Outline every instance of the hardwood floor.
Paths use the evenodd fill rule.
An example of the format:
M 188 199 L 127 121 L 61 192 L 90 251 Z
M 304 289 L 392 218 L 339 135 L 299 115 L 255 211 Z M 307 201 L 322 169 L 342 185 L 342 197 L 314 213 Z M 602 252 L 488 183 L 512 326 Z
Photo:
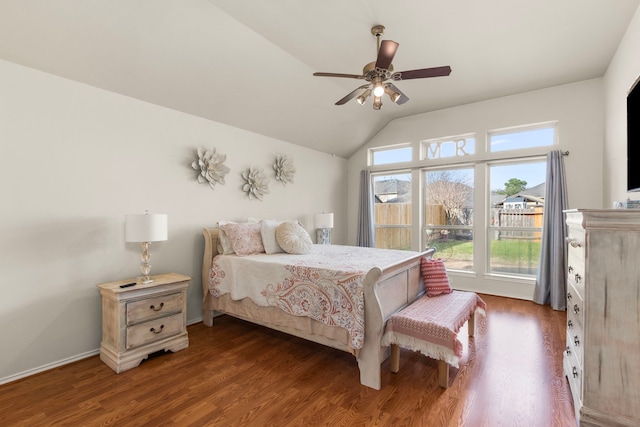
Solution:
M 526 301 L 483 295 L 488 307 L 486 319 L 477 316 L 475 337 L 468 340 L 466 325 L 460 333 L 465 349 L 460 369 L 450 368 L 450 388 L 438 388 L 437 363 L 419 354 L 402 350 L 399 374 L 389 373 L 389 359 L 382 364 L 382 388 L 378 392 L 360 385 L 357 363 L 351 355 L 225 316 L 216 318 L 214 328 L 209 328 L 200 323 L 188 327 L 190 346 L 185 350 L 153 356 L 134 369 L 117 375 L 96 356 L 20 380 L 0 386 L 0 426 L 96 425 L 147 426 L 175 425 L 184 426 L 467 426 L 576 426 L 568 385 L 562 373 L 562 352 L 564 348 L 566 314 Z

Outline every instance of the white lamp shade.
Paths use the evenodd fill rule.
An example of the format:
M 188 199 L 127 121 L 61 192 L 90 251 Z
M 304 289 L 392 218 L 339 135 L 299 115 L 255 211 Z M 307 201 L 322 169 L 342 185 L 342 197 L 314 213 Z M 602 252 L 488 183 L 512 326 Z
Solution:
M 125 224 L 125 238 L 126 242 L 144 242 L 165 241 L 168 237 L 168 218 L 166 214 L 147 214 L 127 214 Z
M 333 228 L 333 213 L 319 213 L 314 215 L 314 223 L 316 228 Z

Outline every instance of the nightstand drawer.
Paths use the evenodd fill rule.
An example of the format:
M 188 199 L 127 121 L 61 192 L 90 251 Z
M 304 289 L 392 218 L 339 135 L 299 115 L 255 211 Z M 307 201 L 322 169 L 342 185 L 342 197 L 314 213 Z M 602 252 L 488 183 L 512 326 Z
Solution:
M 156 318 L 181 312 L 184 306 L 184 294 L 180 292 L 132 302 L 127 304 L 126 314 L 127 316 L 127 325 L 132 325 Z
M 126 348 L 128 349 L 175 335 L 185 330 L 184 317 L 182 313 L 178 313 L 170 316 L 161 318 L 132 326 L 128 327 L 126 333 Z

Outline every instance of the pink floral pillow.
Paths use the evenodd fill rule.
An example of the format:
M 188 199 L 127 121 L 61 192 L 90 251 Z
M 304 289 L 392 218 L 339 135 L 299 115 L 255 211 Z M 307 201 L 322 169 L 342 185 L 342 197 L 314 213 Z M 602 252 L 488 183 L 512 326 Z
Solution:
M 423 257 L 421 261 L 421 272 L 426 292 L 428 297 L 451 293 L 452 291 L 444 263 L 441 259 L 428 259 Z
M 261 222 L 257 222 L 253 223 L 228 223 L 220 225 L 221 230 L 223 230 L 230 243 L 235 253 L 240 256 L 244 256 L 256 253 L 261 253 L 265 252 L 262 240 L 261 233 L 262 226 Z

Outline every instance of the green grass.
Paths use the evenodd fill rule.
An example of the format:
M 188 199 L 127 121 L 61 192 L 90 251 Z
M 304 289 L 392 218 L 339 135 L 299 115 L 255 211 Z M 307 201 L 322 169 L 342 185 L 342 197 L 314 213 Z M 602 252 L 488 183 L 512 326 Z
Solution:
M 495 240 L 491 242 L 491 253 L 493 262 L 512 265 L 524 262 L 532 262 L 537 264 L 541 245 L 540 241 L 520 239 L 511 239 L 507 240 Z M 473 241 L 455 241 L 457 240 L 443 241 L 438 240 L 432 244 L 443 257 L 443 259 L 445 255 L 449 258 L 460 260 L 471 260 L 473 255 Z

